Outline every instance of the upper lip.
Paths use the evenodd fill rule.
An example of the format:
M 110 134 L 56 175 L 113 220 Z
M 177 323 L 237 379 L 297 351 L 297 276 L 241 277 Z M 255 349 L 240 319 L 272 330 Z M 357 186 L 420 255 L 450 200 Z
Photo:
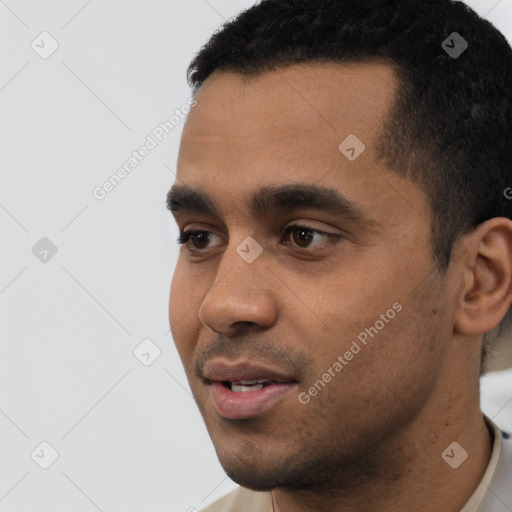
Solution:
M 297 382 L 292 376 L 268 366 L 247 362 L 224 362 L 217 360 L 211 360 L 206 366 L 203 374 L 207 381 L 234 382 L 250 380 L 274 381 L 279 382 Z

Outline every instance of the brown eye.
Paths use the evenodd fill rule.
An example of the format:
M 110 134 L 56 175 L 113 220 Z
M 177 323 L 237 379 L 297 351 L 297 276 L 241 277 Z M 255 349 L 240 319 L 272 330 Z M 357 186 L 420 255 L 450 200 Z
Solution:
M 190 239 L 192 242 L 193 246 L 197 249 L 204 249 L 207 245 L 210 240 L 210 236 L 209 233 L 205 232 L 197 232 L 197 233 L 191 236 Z
M 208 231 L 192 230 L 188 231 L 181 231 L 177 241 L 179 244 L 183 244 L 189 248 L 189 250 L 203 250 L 208 248 L 208 245 L 214 235 L 214 234 Z
M 294 228 L 292 231 L 292 239 L 298 246 L 303 247 L 308 247 L 314 237 L 312 230 L 305 228 Z
M 319 245 L 323 243 L 322 239 L 332 239 L 331 242 L 335 242 L 342 237 L 341 236 L 307 227 L 307 226 L 292 225 L 285 228 L 286 237 L 292 239 L 292 245 L 296 246 L 296 247 L 305 249 Z M 320 239 L 318 243 L 312 243 L 316 238 Z

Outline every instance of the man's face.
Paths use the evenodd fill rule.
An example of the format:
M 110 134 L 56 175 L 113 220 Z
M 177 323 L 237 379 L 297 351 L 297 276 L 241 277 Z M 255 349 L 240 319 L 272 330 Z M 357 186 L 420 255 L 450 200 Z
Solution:
M 377 159 L 375 146 L 388 110 L 392 105 L 396 83 L 392 69 L 379 63 L 295 65 L 245 80 L 236 73 L 218 72 L 211 76 L 197 95 L 198 104 L 188 117 L 181 144 L 175 186 L 186 187 L 208 198 L 209 202 L 186 199 L 182 193 L 173 196 L 179 230 L 205 232 L 182 246 L 171 287 L 169 315 L 173 337 L 188 376 L 189 382 L 224 469 L 238 484 L 257 489 L 315 486 L 340 476 L 344 468 L 370 458 L 377 447 L 392 446 L 392 440 L 427 408 L 427 401 L 440 382 L 447 342 L 451 338 L 453 306 L 432 259 L 430 241 L 431 214 L 426 194 L 413 183 L 387 170 Z M 267 381 L 241 385 L 232 381 Z

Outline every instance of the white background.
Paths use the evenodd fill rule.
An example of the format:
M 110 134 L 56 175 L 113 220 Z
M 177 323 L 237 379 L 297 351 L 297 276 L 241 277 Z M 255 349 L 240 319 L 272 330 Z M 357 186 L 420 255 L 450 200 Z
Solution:
M 168 291 L 177 255 L 177 230 L 165 208 L 165 196 L 173 181 L 182 122 L 103 200 L 94 199 L 92 190 L 103 183 L 145 142 L 148 135 L 191 97 L 184 73 L 195 52 L 225 20 L 254 2 L 246 0 L 151 0 L 76 0 L 56 1 L 0 0 L 0 163 L 0 225 L 2 244 L 0 283 L 0 511 L 5 512 L 133 512 L 182 511 L 202 507 L 234 487 L 221 468 L 193 399 L 169 332 L 168 317 Z M 501 427 L 512 429 L 512 371 L 484 379 L 484 409 Z M 477 0 L 469 3 L 512 39 L 512 0 Z M 145 366 L 133 354 L 134 349 L 147 337 L 162 353 L 150 366 Z M 48 237 L 59 251 L 46 262 L 38 260 L 31 249 L 42 237 Z M 38 36 L 46 30 L 60 45 L 46 60 L 30 47 L 33 40 L 48 50 L 51 41 Z M 47 470 L 35 463 L 49 462 L 52 450 L 39 444 L 46 440 L 60 455 Z

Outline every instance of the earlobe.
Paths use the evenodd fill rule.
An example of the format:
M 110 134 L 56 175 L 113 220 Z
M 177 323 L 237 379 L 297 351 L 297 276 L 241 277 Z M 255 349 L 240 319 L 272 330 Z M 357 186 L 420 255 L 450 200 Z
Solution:
M 459 296 L 454 321 L 454 330 L 462 334 L 469 335 L 483 334 L 492 330 L 499 324 L 506 314 L 512 301 L 512 221 L 501 217 L 491 219 L 481 224 L 465 237 L 463 242 L 465 251 L 457 263 L 461 267 L 461 292 Z

